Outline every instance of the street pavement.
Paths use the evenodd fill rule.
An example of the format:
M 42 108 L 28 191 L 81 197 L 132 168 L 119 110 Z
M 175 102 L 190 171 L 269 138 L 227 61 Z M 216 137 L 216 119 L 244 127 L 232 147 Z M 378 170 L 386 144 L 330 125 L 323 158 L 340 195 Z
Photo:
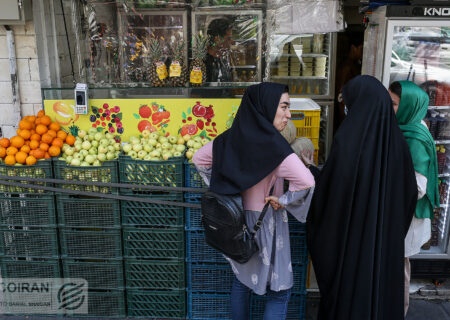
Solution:
M 405 320 L 450 320 L 450 279 L 446 279 L 441 285 L 437 286 L 430 281 L 432 280 L 413 280 L 411 284 L 410 293 L 410 306 Z M 308 294 L 307 300 L 305 320 L 316 320 L 317 318 L 318 307 L 320 299 L 318 293 L 312 292 Z

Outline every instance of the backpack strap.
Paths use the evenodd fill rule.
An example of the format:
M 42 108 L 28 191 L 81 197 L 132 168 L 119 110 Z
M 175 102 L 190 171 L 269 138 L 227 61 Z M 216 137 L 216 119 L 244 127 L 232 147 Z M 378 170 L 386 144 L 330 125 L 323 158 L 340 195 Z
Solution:
M 261 225 L 270 204 L 269 200 L 265 205 L 253 229 L 254 231 L 251 233 L 254 235 L 260 229 Z M 275 185 L 273 185 L 270 191 L 269 196 L 272 196 L 274 188 Z

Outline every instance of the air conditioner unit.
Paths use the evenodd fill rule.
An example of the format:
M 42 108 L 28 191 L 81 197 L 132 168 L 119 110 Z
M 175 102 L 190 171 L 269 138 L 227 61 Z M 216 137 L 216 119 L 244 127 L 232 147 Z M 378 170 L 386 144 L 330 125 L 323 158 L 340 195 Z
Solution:
M 31 0 L 0 0 L 0 25 L 24 25 L 27 20 L 31 20 L 32 14 L 32 5 Z

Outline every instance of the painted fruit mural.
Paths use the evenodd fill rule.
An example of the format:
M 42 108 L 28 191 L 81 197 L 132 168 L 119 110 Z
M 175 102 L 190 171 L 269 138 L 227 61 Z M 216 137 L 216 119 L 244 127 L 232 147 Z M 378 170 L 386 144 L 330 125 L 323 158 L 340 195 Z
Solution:
M 187 110 L 182 112 L 182 125 L 179 130 L 179 134 L 182 136 L 188 135 L 193 136 L 197 135 L 204 139 L 212 140 L 219 134 L 216 122 L 213 120 L 215 116 L 214 108 L 215 107 L 211 104 L 207 106 L 203 105 L 201 101 L 197 101 L 194 106 L 187 108 Z
M 165 134 L 169 134 L 169 132 L 166 132 L 168 125 L 170 121 L 170 112 L 166 110 L 165 106 L 159 104 L 155 102 L 151 102 L 153 103 L 141 105 L 138 110 L 138 113 L 133 113 L 134 118 L 138 120 L 137 127 L 140 133 L 141 131 L 148 130 L 151 132 L 159 131 Z
M 129 137 L 142 135 L 143 130 L 147 130 L 165 135 L 178 135 L 199 137 L 199 139 L 209 141 L 231 126 L 237 107 L 240 103 L 240 99 L 179 98 L 167 99 L 149 98 L 151 99 L 89 99 L 89 113 L 85 115 L 75 115 L 74 100 L 44 100 L 45 112 L 68 132 L 76 136 L 81 129 L 87 131 L 91 128 L 103 133 L 112 134 L 116 141 L 128 141 Z

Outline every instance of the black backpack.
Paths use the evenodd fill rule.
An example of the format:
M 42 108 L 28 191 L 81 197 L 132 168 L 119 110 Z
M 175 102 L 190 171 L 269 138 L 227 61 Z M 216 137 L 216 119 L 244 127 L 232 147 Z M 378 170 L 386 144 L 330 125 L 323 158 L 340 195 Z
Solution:
M 259 229 L 269 205 L 267 202 L 260 216 L 254 227 L 254 232 L 250 231 L 246 224 L 241 195 L 223 195 L 208 191 L 202 197 L 201 205 L 202 213 L 202 223 L 205 230 L 205 239 L 207 244 L 238 263 L 245 263 L 259 250 L 258 246 L 254 238 L 255 234 Z M 270 193 L 272 195 L 273 186 Z

